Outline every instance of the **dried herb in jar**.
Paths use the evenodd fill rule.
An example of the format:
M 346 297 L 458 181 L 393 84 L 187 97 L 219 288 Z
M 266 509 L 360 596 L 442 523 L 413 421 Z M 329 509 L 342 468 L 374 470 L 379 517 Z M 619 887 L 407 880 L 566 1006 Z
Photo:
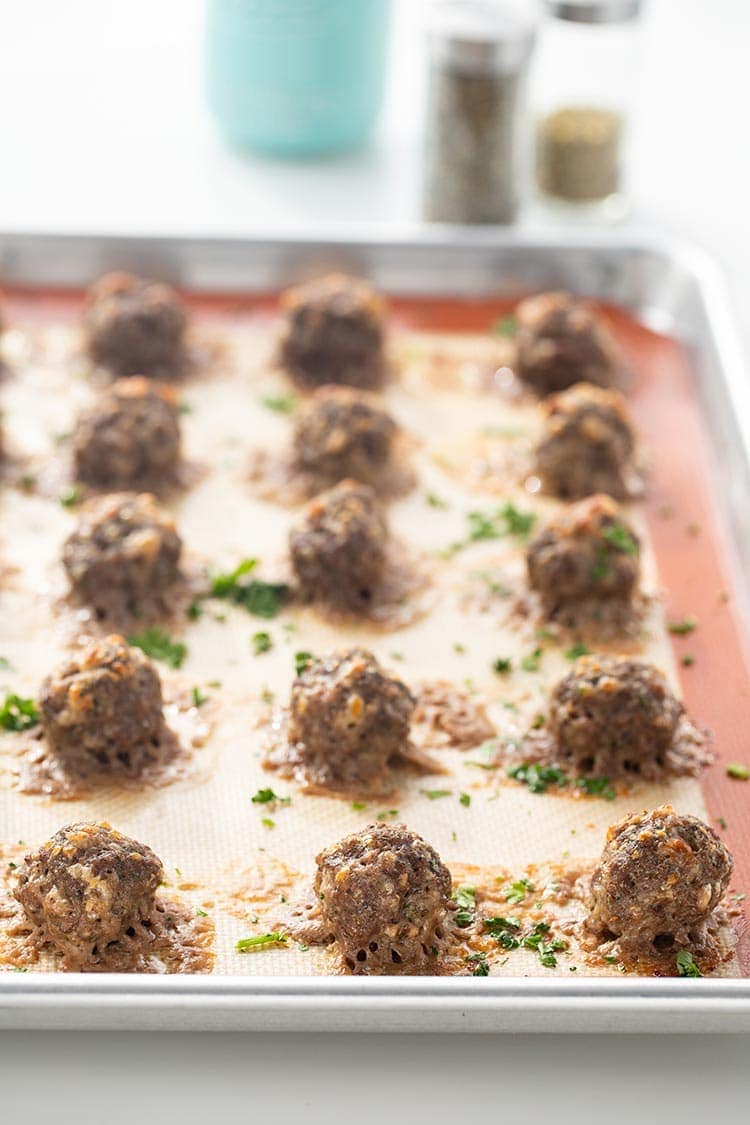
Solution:
M 622 124 L 620 115 L 610 110 L 591 107 L 566 107 L 550 113 L 539 123 L 537 143 L 537 176 L 540 189 L 549 195 L 572 202 L 596 201 L 604 199 L 616 193 L 620 187 Z

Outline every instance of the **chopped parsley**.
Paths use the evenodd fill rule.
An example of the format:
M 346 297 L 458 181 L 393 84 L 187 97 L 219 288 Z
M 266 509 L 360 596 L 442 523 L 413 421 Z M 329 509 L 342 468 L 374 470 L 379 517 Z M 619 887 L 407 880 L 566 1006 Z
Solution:
M 274 803 L 278 803 L 282 805 L 287 805 L 291 804 L 291 797 L 282 797 L 276 794 L 272 788 L 262 788 L 257 791 L 255 795 L 251 798 L 252 803 L 262 805 Z
M 196 915 L 204 918 L 208 917 L 208 913 L 204 910 L 200 908 L 196 908 Z
M 518 328 L 518 322 L 516 318 L 513 314 L 507 314 L 495 322 L 492 327 L 493 334 L 505 337 L 514 337 Z
M 7 671 L 12 671 L 13 667 L 10 661 L 4 656 L 0 656 L 0 670 Z
M 579 642 L 568 649 L 565 653 L 565 658 L 570 661 L 574 661 L 585 655 L 590 655 L 592 650 L 584 643 Z
M 352 809 L 356 811 L 363 811 L 368 807 L 366 802 L 358 801 L 352 801 Z
M 451 796 L 453 791 L 449 789 L 440 789 L 424 790 L 424 789 L 420 792 L 431 800 L 435 800 Z
M 296 675 L 300 676 L 315 659 L 314 655 L 308 651 L 299 651 L 294 654 L 294 663 Z
M 750 780 L 750 768 L 741 763 L 734 762 L 728 764 L 726 767 L 726 775 L 733 779 L 745 781 Z
M 173 641 L 167 632 L 159 627 L 150 627 L 137 634 L 132 635 L 127 638 L 129 644 L 139 648 L 148 656 L 164 663 L 175 669 L 180 669 L 188 653 L 187 647 L 184 643 Z
M 616 793 L 610 783 L 609 779 L 605 777 L 593 778 L 580 777 L 575 780 L 574 786 L 582 791 L 589 796 L 600 796 L 607 800 L 614 800 L 616 797 Z
M 530 512 L 522 512 L 512 502 L 508 501 L 500 508 L 487 514 L 479 511 L 470 512 L 467 517 L 469 525 L 469 541 L 476 541 L 494 539 L 509 535 L 522 539 L 527 539 L 535 523 L 536 515 Z
M 269 829 L 275 828 L 275 821 L 272 818 L 266 817 L 260 819 L 263 826 Z
M 694 665 L 695 661 L 695 657 L 690 654 L 684 654 L 681 658 L 681 662 L 682 666 L 687 667 Z
M 499 675 L 508 675 L 512 670 L 512 660 L 508 657 L 497 657 L 492 664 L 492 670 Z
M 528 893 L 532 893 L 535 889 L 534 884 L 528 878 L 523 877 L 511 884 L 509 889 L 505 895 L 505 900 L 513 905 L 517 905 L 523 901 Z
M 187 613 L 188 619 L 192 621 L 198 620 L 203 615 L 203 607 L 199 600 L 195 600 L 188 606 Z
M 532 653 L 528 654 L 522 658 L 521 663 L 522 669 L 528 672 L 535 672 L 539 671 L 543 654 L 543 648 L 537 647 Z
M 248 558 L 241 561 L 233 571 L 227 573 L 215 575 L 211 582 L 210 596 L 217 598 L 227 599 L 244 608 L 252 615 L 268 619 L 277 616 L 289 592 L 288 585 L 283 583 L 270 583 L 259 579 L 251 578 L 247 581 L 242 581 L 254 571 L 258 564 L 258 559 Z
M 679 977 L 702 977 L 703 975 L 699 967 L 690 952 L 686 950 L 680 950 L 676 955 L 676 966 Z
M 60 504 L 66 508 L 71 508 L 77 505 L 82 500 L 82 492 L 79 486 L 72 485 L 63 490 L 59 497 Z
M 509 950 L 518 948 L 520 944 L 520 939 L 517 935 L 521 925 L 520 921 L 515 917 L 494 916 L 483 920 L 483 926 L 498 942 L 504 949 Z
M 199 687 L 195 686 L 192 689 L 191 694 L 193 705 L 197 708 L 201 707 L 204 703 L 208 701 L 209 696 L 203 693 Z
M 639 548 L 637 541 L 628 529 L 621 524 L 617 523 L 613 523 L 602 531 L 602 537 L 607 543 L 618 551 L 630 555 L 634 555 L 638 554 Z
M 243 953 L 266 947 L 278 945 L 285 945 L 287 942 L 287 936 L 278 931 L 241 939 L 236 942 L 236 951 Z
M 452 897 L 457 904 L 457 908 L 454 914 L 454 919 L 458 927 L 462 928 L 466 928 L 472 925 L 475 919 L 476 899 L 476 888 L 472 885 L 463 884 L 458 886 Z
M 462 806 L 467 807 L 471 806 L 471 796 L 467 793 L 461 793 L 459 797 L 459 801 Z
M 267 652 L 271 650 L 273 646 L 273 641 L 269 633 L 265 631 L 259 631 L 254 634 L 252 638 L 252 642 L 255 655 L 259 655 Z
M 24 731 L 30 729 L 38 724 L 40 718 L 38 710 L 33 700 L 23 698 L 15 694 L 7 694 L 0 710 L 0 728 L 8 732 Z
M 268 409 L 281 414 L 291 414 L 295 409 L 298 401 L 294 395 L 287 393 L 280 393 L 278 394 L 267 394 L 261 397 L 261 404 Z
M 693 616 L 687 616 L 680 621 L 676 621 L 668 623 L 668 631 L 674 635 L 686 635 L 691 633 L 697 628 L 698 622 Z
M 485 977 L 489 975 L 490 971 L 490 967 L 487 959 L 486 954 L 480 952 L 468 955 L 467 962 L 473 965 L 472 976 L 479 977 Z
M 530 792 L 537 794 L 544 793 L 550 786 L 563 787 L 568 784 L 568 777 L 563 771 L 556 767 L 543 765 L 538 763 L 523 763 L 508 769 L 508 776 L 526 785 Z
M 442 510 L 446 510 L 449 506 L 447 502 L 434 493 L 428 492 L 425 496 L 425 501 L 427 505 L 435 509 Z
M 554 968 L 557 964 L 555 953 L 568 950 L 568 942 L 561 938 L 553 938 L 549 940 L 547 936 L 550 930 L 550 925 L 544 922 L 539 922 L 533 928 L 531 932 L 522 939 L 523 947 L 536 950 L 541 964 L 545 967 Z
M 398 816 L 399 810 L 397 809 L 381 810 L 376 816 L 376 820 L 381 821 L 385 821 L 389 819 L 392 819 Z

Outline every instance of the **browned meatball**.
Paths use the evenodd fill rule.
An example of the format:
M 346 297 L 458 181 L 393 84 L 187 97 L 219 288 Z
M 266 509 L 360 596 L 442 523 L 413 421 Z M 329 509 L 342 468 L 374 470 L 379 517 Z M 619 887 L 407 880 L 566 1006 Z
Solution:
M 389 761 L 408 743 L 411 716 L 415 706 L 415 700 L 405 684 L 384 672 L 372 654 L 358 648 L 334 653 L 313 661 L 292 684 L 288 738 L 294 744 L 308 781 L 327 789 L 363 792 L 379 785 L 388 774 Z
M 134 377 L 119 380 L 103 394 L 97 403 L 79 418 L 73 439 L 73 459 L 76 479 L 92 487 L 106 490 L 129 489 L 160 489 L 174 480 L 180 456 L 180 430 L 177 401 L 169 389 L 157 387 L 145 378 Z
M 694 816 L 677 814 L 671 806 L 665 804 L 651 812 L 630 815 L 610 828 L 600 862 L 592 877 L 588 926 L 603 936 L 614 936 L 633 946 L 653 943 L 655 939 L 671 938 L 683 943 L 705 922 L 722 898 L 733 870 L 732 857 L 722 842 L 710 827 Z
M 302 521 L 290 534 L 291 559 L 302 596 L 309 600 L 320 600 L 338 609 L 350 612 L 361 612 L 371 604 L 373 593 L 384 571 L 388 533 L 384 517 L 374 492 L 370 487 L 347 480 L 316 497 L 306 508 Z
M 347 837 L 318 855 L 315 886 L 324 918 L 339 943 L 346 966 L 352 973 L 371 975 L 406 974 L 428 974 L 435 971 L 452 886 L 450 873 L 434 849 L 419 836 L 402 825 L 377 824 Z
M 19 872 L 14 894 L 30 921 L 40 928 L 43 939 L 64 955 L 69 964 L 84 966 L 96 963 L 109 945 L 124 938 L 128 930 L 148 920 L 153 911 L 156 891 L 164 876 L 162 864 L 150 848 L 118 832 L 105 822 L 97 824 L 73 824 L 61 829 L 35 853 L 27 856 Z
M 630 599 L 637 585 L 640 571 L 640 545 L 638 537 L 622 516 L 618 504 L 608 496 L 597 495 L 570 505 L 555 515 L 529 543 L 526 560 L 529 585 L 540 594 L 543 603 L 550 612 L 561 605 L 580 601 L 588 597 Z
M 605 493 L 619 500 L 627 498 L 633 493 L 636 475 L 633 462 L 635 443 L 633 427 L 624 397 L 617 391 L 605 390 L 586 384 L 579 384 L 544 402 L 544 430 L 535 451 L 535 471 L 546 491 L 562 499 L 573 500 L 598 493 Z
M 585 656 L 576 661 L 572 669 L 552 691 L 548 728 L 556 744 L 560 761 L 578 774 L 613 778 L 632 773 L 643 773 L 650 777 L 664 767 L 666 754 L 672 745 L 683 713 L 682 703 L 671 693 L 664 675 L 652 665 L 611 656 Z
M 299 385 L 307 389 L 326 384 L 345 384 L 365 389 L 374 389 L 382 384 L 385 369 L 384 346 L 384 305 L 382 299 L 366 281 L 335 273 L 289 290 L 282 295 L 281 306 L 286 319 L 286 326 L 280 349 L 281 363 Z
M 174 375 L 185 365 L 186 314 L 176 292 L 167 285 L 139 278 L 129 274 L 119 272 L 104 275 L 89 289 L 84 317 L 84 329 L 88 351 L 94 362 L 108 368 L 117 375 Z
M 43 682 L 40 695 L 41 720 L 47 743 L 68 773 L 83 778 L 93 775 L 134 777 L 140 775 L 146 766 L 158 760 L 167 745 L 161 684 L 157 671 L 140 650 L 128 646 L 121 637 L 114 635 L 92 644 Z
M 115 493 L 94 499 L 83 506 L 78 525 L 63 546 L 63 561 L 75 598 L 92 607 L 100 619 L 126 619 L 131 616 L 147 618 L 157 613 L 163 605 L 164 596 L 178 577 L 182 543 L 171 517 L 161 509 L 151 494 Z
M 617 344 L 606 325 L 588 304 L 564 292 L 550 292 L 529 297 L 518 305 L 515 313 L 517 321 L 518 375 L 541 395 L 562 391 L 576 383 L 585 382 L 607 387 L 616 382 L 623 368 L 623 363 Z
M 327 387 L 318 392 L 301 414 L 296 425 L 293 442 L 294 460 L 299 468 L 314 475 L 325 486 L 350 478 L 366 484 L 376 484 L 390 458 L 397 427 L 392 417 L 362 394 L 343 387 Z

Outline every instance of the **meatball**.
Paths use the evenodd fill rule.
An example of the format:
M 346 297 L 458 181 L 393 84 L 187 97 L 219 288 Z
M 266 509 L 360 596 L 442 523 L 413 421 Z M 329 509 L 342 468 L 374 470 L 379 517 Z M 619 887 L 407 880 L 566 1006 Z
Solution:
M 591 881 L 588 927 L 601 934 L 619 937 L 624 943 L 637 946 L 669 938 L 684 941 L 704 923 L 721 900 L 733 871 L 732 857 L 722 842 L 710 827 L 694 816 L 677 814 L 671 806 L 664 805 L 651 812 L 630 815 L 609 829 L 605 848 Z
M 350 836 L 321 852 L 317 859 L 316 890 L 324 918 L 339 944 L 347 967 L 355 974 L 379 975 L 396 974 L 425 974 L 434 972 L 452 887 L 450 873 L 434 849 L 415 833 L 402 825 L 377 824 Z
M 79 823 L 62 828 L 36 852 L 27 856 L 19 872 L 14 894 L 30 922 L 38 926 L 43 937 L 71 963 L 85 965 L 98 961 L 109 944 L 123 939 L 131 928 L 149 920 L 153 912 L 156 892 L 164 877 L 163 865 L 151 849 L 124 835 L 103 822 L 98 824 Z
M 350 478 L 366 484 L 375 484 L 389 461 L 397 428 L 395 421 L 386 411 L 374 405 L 363 395 L 343 387 L 322 388 L 302 413 L 296 425 L 293 446 L 295 464 L 301 469 L 311 473 L 325 485 L 334 485 L 343 479 Z
M 157 672 L 140 650 L 128 646 L 121 637 L 114 635 L 92 644 L 43 682 L 40 695 L 41 720 L 47 744 L 68 773 L 84 778 L 93 775 L 137 777 L 148 764 L 157 760 L 166 742 L 161 683 Z
M 294 745 L 308 780 L 328 789 L 364 791 L 381 781 L 387 774 L 389 762 L 408 742 L 411 716 L 417 702 L 403 682 L 385 673 L 371 653 L 357 648 L 333 653 L 313 661 L 294 682 L 291 691 L 288 739 Z
M 186 313 L 177 295 L 170 286 L 136 277 L 126 273 L 110 273 L 99 279 L 89 290 L 84 317 L 84 330 L 88 352 L 95 363 L 102 365 L 118 375 L 175 375 L 185 364 Z
M 632 772 L 652 776 L 664 767 L 666 754 L 672 745 L 684 712 L 681 702 L 672 694 L 662 673 L 652 665 L 611 656 L 586 656 L 579 659 L 571 670 L 553 689 L 547 730 L 555 741 L 560 761 L 581 775 L 616 777 Z
M 605 493 L 619 500 L 628 498 L 634 490 L 634 464 L 635 440 L 633 426 L 624 398 L 618 391 L 601 389 L 587 384 L 579 384 L 558 395 L 550 398 L 544 402 L 544 430 L 535 451 L 535 471 L 546 491 L 562 499 L 573 500 L 598 493 Z
M 64 543 L 62 559 L 75 597 L 93 608 L 100 619 L 151 616 L 162 608 L 165 594 L 178 577 L 182 543 L 171 517 L 161 509 L 151 494 L 115 493 L 94 499 L 83 506 L 77 527 Z
M 76 479 L 92 487 L 107 490 L 157 488 L 174 479 L 180 456 L 180 429 L 177 403 L 173 394 L 165 388 L 159 388 L 144 378 L 134 377 L 117 381 L 111 389 L 104 393 L 96 404 L 79 418 L 73 440 L 73 460 Z
M 517 363 L 519 376 L 541 395 L 559 392 L 581 381 L 607 387 L 616 382 L 623 366 L 618 347 L 610 331 L 589 305 L 564 292 L 552 292 L 535 295 L 524 300 L 516 307 L 517 333 Z
M 386 523 L 374 492 L 369 486 L 346 480 L 315 498 L 307 507 L 302 521 L 290 534 L 291 561 L 303 596 L 309 600 L 321 600 L 338 609 L 350 612 L 362 611 L 371 603 L 373 592 L 384 572 L 388 534 Z
M 573 504 L 561 511 L 548 522 L 529 543 L 526 559 L 529 585 L 540 594 L 543 604 L 549 609 L 590 597 L 629 600 L 637 586 L 640 570 L 640 545 L 638 537 L 621 515 L 618 504 L 607 495 L 596 495 Z
M 367 282 L 335 273 L 292 289 L 283 294 L 281 304 L 287 322 L 280 350 L 281 364 L 301 387 L 308 389 L 326 384 L 344 384 L 365 389 L 375 389 L 382 384 L 385 371 L 384 342 L 384 305 L 382 299 Z

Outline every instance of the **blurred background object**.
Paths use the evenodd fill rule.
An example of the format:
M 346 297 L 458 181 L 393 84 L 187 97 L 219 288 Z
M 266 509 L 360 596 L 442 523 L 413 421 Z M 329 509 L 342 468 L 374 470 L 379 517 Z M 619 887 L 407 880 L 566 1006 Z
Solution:
M 529 125 L 526 101 L 526 77 L 535 35 L 535 5 L 526 0 L 445 0 L 434 7 L 429 32 L 430 73 L 426 131 L 426 157 L 424 213 L 427 220 L 460 223 L 510 223 L 517 217 L 525 181 L 525 156 Z
M 535 68 L 535 107 L 538 114 L 536 142 L 536 175 L 539 189 L 547 199 L 567 206 L 566 218 L 576 212 L 592 218 L 613 219 L 624 217 L 627 207 L 626 196 L 627 150 L 632 128 L 630 109 L 638 77 L 638 37 L 640 0 L 543 0 L 544 18 Z
M 390 0 L 208 0 L 206 35 L 206 79 L 209 104 L 224 135 L 235 145 L 283 155 L 306 155 L 336 151 L 358 146 L 368 140 L 381 106 L 385 80 Z

